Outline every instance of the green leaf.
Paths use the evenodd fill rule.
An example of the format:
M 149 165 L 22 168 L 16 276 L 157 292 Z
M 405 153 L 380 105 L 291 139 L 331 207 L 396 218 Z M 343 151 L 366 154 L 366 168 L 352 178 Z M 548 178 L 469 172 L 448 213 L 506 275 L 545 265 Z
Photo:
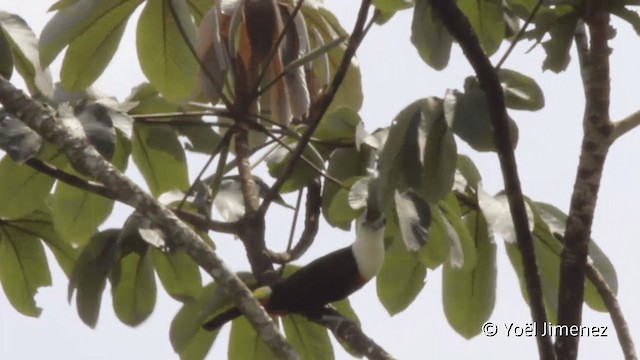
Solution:
M 447 234 L 451 244 L 450 257 L 450 263 L 454 268 L 458 268 L 462 271 L 469 271 L 476 266 L 477 255 L 474 241 L 468 229 L 463 222 L 461 210 L 454 194 L 451 193 L 438 203 L 438 205 L 443 216 L 443 223 L 445 226 Z
M 277 358 L 272 353 L 266 345 L 259 337 L 253 328 L 245 317 L 240 317 L 232 322 L 228 351 L 228 360 L 276 360 Z
M 393 11 L 393 12 L 404 9 L 410 8 L 413 4 L 414 0 L 373 0 L 373 5 L 379 10 L 388 12 Z
M 495 151 L 495 146 L 493 126 L 489 115 L 488 106 L 485 94 L 477 85 L 473 84 L 466 87 L 464 94 L 455 90 L 448 90 L 444 99 L 444 110 L 447 121 L 452 123 L 453 132 L 473 148 L 478 151 Z M 517 126 L 513 120 L 509 119 L 510 136 L 514 149 L 517 143 L 518 137 Z M 468 80 L 468 83 L 473 82 Z
M 408 192 L 402 193 L 396 192 L 394 199 L 394 203 L 397 216 L 397 221 L 401 237 L 407 249 L 413 252 L 420 250 L 425 243 L 429 234 L 429 229 L 431 221 L 431 215 L 429 205 L 423 200 L 412 192 Z
M 198 265 L 183 250 L 179 249 L 172 253 L 166 253 L 154 248 L 152 252 L 153 263 L 157 272 L 159 278 L 163 286 L 169 295 L 180 301 L 186 301 L 198 298 L 202 289 L 202 280 Z
M 392 316 L 406 309 L 415 299 L 424 286 L 426 274 L 426 267 L 420 263 L 418 255 L 407 250 L 400 238 L 396 236 L 390 246 L 386 251 L 385 258 L 381 269 L 376 278 L 378 296 L 381 302 L 387 311 Z
M 477 0 L 473 1 L 461 0 L 456 2 L 460 9 L 468 19 L 486 54 L 491 55 L 497 51 L 505 35 L 505 25 L 503 15 L 502 0 Z
M 419 133 L 422 138 L 426 132 L 426 145 L 424 148 L 422 158 L 422 185 L 413 190 L 425 200 L 431 203 L 435 203 L 451 191 L 454 181 L 457 159 L 457 148 L 450 124 L 446 122 L 444 116 L 440 116 L 432 123 L 430 127 L 424 122 L 420 123 Z
M 345 107 L 327 114 L 323 117 L 314 133 L 314 138 L 325 141 L 342 142 L 353 142 L 355 138 L 356 126 L 362 121 L 358 113 L 351 108 Z
M 579 17 L 577 13 L 573 12 L 558 18 L 557 22 L 549 28 L 550 39 L 541 43 L 546 52 L 547 56 L 543 62 L 542 69 L 551 71 L 558 73 L 566 69 L 570 61 L 570 56 L 569 54 L 573 41 L 575 30 Z
M 32 30 L 20 16 L 0 11 L 0 27 L 9 43 L 13 57 L 13 63 L 17 71 L 22 76 L 31 95 L 35 96 L 41 94 L 48 97 L 53 96 L 53 85 L 51 75 L 45 66 L 40 66 L 38 43 L 37 37 Z
M 430 206 L 431 222 L 428 237 L 424 246 L 420 250 L 418 254 L 420 261 L 427 267 L 431 269 L 435 269 L 445 262 L 449 257 L 450 249 L 450 245 L 447 233 L 447 228 L 444 222 L 441 211 L 437 205 Z
M 11 50 L 11 45 L 1 26 L 1 21 L 0 24 L 0 75 L 4 77 L 5 79 L 10 80 L 12 75 L 14 63 L 13 62 L 13 56 Z M 0 13 L 0 16 L 4 15 Z
M 214 2 L 213 0 L 187 0 L 187 5 L 192 16 L 196 19 L 196 23 L 199 24 L 202 19 L 209 9 L 213 6 Z
M 636 34 L 640 36 L 640 15 L 635 11 L 629 9 L 623 6 L 618 7 L 611 8 L 611 13 L 615 15 L 629 23 L 633 28 L 635 30 Z
M 123 3 L 115 9 L 106 11 L 87 29 L 72 40 L 67 49 L 63 62 L 60 75 L 62 85 L 66 90 L 73 91 L 82 90 L 89 86 L 100 76 L 111 60 L 117 49 L 125 29 L 129 17 L 142 1 L 138 0 L 131 0 Z
M 88 33 L 100 33 L 92 29 L 95 26 L 104 26 L 120 19 L 126 18 L 142 1 L 140 0 L 82 0 L 65 7 L 58 11 L 46 25 L 43 30 L 40 41 L 40 61 L 44 67 L 48 67 L 51 63 L 63 49 L 77 39 Z
M 438 14 L 432 10 L 429 0 L 416 0 L 411 28 L 411 41 L 418 51 L 419 55 L 426 64 L 437 70 L 442 70 L 447 66 L 450 57 L 453 39 L 444 25 Z
M 544 95 L 541 89 L 534 79 L 515 71 L 506 69 L 499 69 L 497 73 L 504 91 L 506 106 L 513 109 L 534 111 L 542 109 L 545 103 Z
M 149 126 L 139 124 L 135 124 L 132 140 L 132 155 L 133 159 L 144 178 L 152 194 L 156 196 L 171 190 L 178 189 L 185 189 L 189 186 L 186 159 L 184 152 L 178 140 L 174 130 L 167 126 L 161 126 L 157 125 Z
M 16 164 L 7 154 L 0 161 L 0 205 L 0 216 L 12 218 L 20 217 L 27 214 L 40 207 L 44 204 L 44 199 L 49 192 L 55 180 L 49 176 L 37 171 L 26 165 L 22 165 Z
M 302 359 L 309 360 L 330 360 L 334 359 L 333 348 L 330 341 L 327 329 L 324 327 L 314 323 L 299 315 L 292 314 L 282 318 L 282 323 L 287 339 L 294 349 Z
M 317 177 L 318 173 L 316 169 L 312 168 L 307 162 L 300 158 L 296 162 L 290 174 L 284 183 L 280 191 L 284 193 L 297 190 L 305 186 Z M 275 178 L 279 177 L 284 171 L 288 164 L 292 159 L 290 150 L 280 145 L 270 154 L 267 160 L 267 166 L 270 175 Z M 324 169 L 324 162 L 320 154 L 312 144 L 307 144 L 301 155 L 314 165 L 318 169 Z M 297 141 L 287 141 L 289 148 L 294 149 L 297 145 Z
M 129 111 L 129 114 L 143 114 L 166 113 L 178 112 L 182 109 L 178 105 L 170 103 L 166 98 L 159 94 L 152 84 L 148 83 L 143 83 L 133 88 L 131 93 L 125 101 L 138 103 L 137 105 Z
M 34 297 L 40 287 L 51 285 L 51 277 L 43 246 L 36 234 L 23 228 L 24 221 L 0 222 L 0 282 L 7 298 L 14 309 L 26 316 L 38 317 L 42 309 L 37 307 Z
M 102 294 L 105 288 L 107 276 L 117 257 L 118 249 L 118 238 L 120 234 L 120 229 L 108 229 L 93 236 L 78 258 L 74 265 L 68 288 L 68 298 L 70 302 L 74 292 L 77 289 L 76 300 L 77 312 L 83 322 L 89 327 L 94 328 L 97 322 L 99 316 Z
M 336 17 L 328 10 L 323 6 L 320 5 L 316 6 L 303 6 L 301 10 L 307 24 L 309 34 L 313 35 L 315 29 L 325 44 L 339 37 L 348 35 L 339 23 Z M 361 75 L 358 63 L 353 60 L 349 65 L 347 73 L 332 102 L 327 112 L 330 113 L 334 110 L 344 107 L 349 107 L 356 111 L 361 108 L 363 100 L 363 96 L 361 84 Z M 318 79 L 331 79 L 340 65 L 346 48 L 344 43 L 328 52 L 328 59 L 329 73 L 324 75 L 324 68 L 321 59 L 316 59 L 313 63 L 313 72 Z M 314 36 L 310 36 L 311 50 L 320 47 L 321 45 Z
M 4 151 L 17 163 L 22 164 L 37 155 L 42 147 L 43 140 L 39 135 L 18 118 L 12 115 L 3 109 L 0 109 L 0 149 Z
M 63 241 L 57 234 L 54 229 L 51 215 L 48 210 L 39 209 L 33 212 L 24 217 L 9 222 L 14 230 L 33 236 L 40 238 L 43 242 L 52 252 L 54 256 L 65 273 L 69 277 L 71 274 L 74 264 L 80 253 L 79 249 L 73 247 L 68 243 Z
M 589 260 L 593 265 L 603 276 L 607 284 L 615 295 L 618 289 L 618 283 L 615 268 L 611 262 L 598 246 L 592 238 L 589 243 Z M 545 223 L 547 227 L 541 227 L 551 234 L 555 234 L 564 235 L 566 221 L 567 215 L 553 205 L 537 202 L 536 201 L 535 206 L 540 216 L 541 220 Z M 599 311 L 608 311 L 600 295 L 591 280 L 585 279 L 585 293 L 584 298 L 586 303 L 593 309 Z M 559 243 L 558 239 L 554 237 L 546 237 L 554 239 Z M 560 249 L 557 256 L 561 256 Z
M 195 44 L 195 27 L 191 19 L 185 1 L 170 0 L 176 11 L 180 25 L 174 21 L 168 2 L 163 0 L 148 0 L 141 14 L 137 28 L 136 46 L 141 67 L 144 73 L 157 90 L 170 101 L 185 100 L 195 87 L 195 81 L 198 68 L 195 60 L 186 43 Z M 183 29 L 188 38 L 184 39 L 179 30 L 179 26 Z
M 56 231 L 62 238 L 66 242 L 71 244 L 84 245 L 95 232 L 98 227 L 107 219 L 113 209 L 114 201 L 58 181 L 54 194 L 51 198 L 51 206 L 54 224 Z
M 114 310 L 119 320 L 128 325 L 135 326 L 146 320 L 153 310 L 155 306 L 157 292 L 151 257 L 151 253 L 148 246 L 144 246 L 142 250 L 138 250 L 132 251 L 122 257 L 116 264 L 114 268 L 115 276 L 113 270 L 110 279 L 112 285 L 113 305 Z
M 187 150 L 204 154 L 211 155 L 221 140 L 221 136 L 210 127 L 212 126 L 204 125 L 204 121 L 202 126 L 197 126 L 189 125 L 181 126 L 178 124 L 172 126 L 180 135 L 187 137 L 188 143 L 184 145 Z M 194 118 L 191 118 L 192 121 L 198 121 Z
M 474 239 L 477 258 L 475 266 L 467 271 L 453 268 L 449 263 L 445 264 L 443 270 L 443 301 L 444 311 L 448 321 L 454 330 L 464 337 L 469 339 L 480 333 L 483 325 L 489 318 L 495 304 L 496 278 L 497 273 L 496 264 L 496 245 L 491 236 L 485 219 L 478 211 L 474 211 L 464 217 L 465 224 Z
M 394 119 L 384 146 L 381 151 L 378 162 L 379 180 L 382 185 L 378 187 L 378 201 L 380 208 L 385 209 L 390 203 L 396 189 L 402 193 L 410 187 L 428 201 L 432 200 L 442 192 L 442 188 L 450 181 L 449 191 L 453 182 L 453 176 L 455 169 L 455 155 L 452 159 L 454 165 L 446 164 L 450 156 L 451 142 L 447 140 L 446 132 L 439 135 L 438 130 L 434 126 L 442 117 L 442 102 L 435 98 L 425 98 L 414 102 L 402 110 Z M 444 172 L 437 174 L 427 174 L 435 168 Z M 446 169 L 451 166 L 451 170 Z
M 342 187 L 332 181 L 325 181 L 322 196 L 322 209 L 324 217 L 330 225 L 346 229 L 350 227 L 351 220 L 357 217 L 359 212 L 349 205 L 349 188 L 359 179 L 367 173 L 363 157 L 363 153 L 359 152 L 354 148 L 342 148 L 334 150 L 330 158 L 327 173 L 342 183 Z
M 464 186 L 469 185 L 472 189 L 476 189 L 478 185 L 482 180 L 482 178 L 477 168 L 473 162 L 468 156 L 462 155 L 458 155 L 457 164 L 457 169 L 460 173 L 464 179 Z M 459 190 L 464 192 L 464 189 Z

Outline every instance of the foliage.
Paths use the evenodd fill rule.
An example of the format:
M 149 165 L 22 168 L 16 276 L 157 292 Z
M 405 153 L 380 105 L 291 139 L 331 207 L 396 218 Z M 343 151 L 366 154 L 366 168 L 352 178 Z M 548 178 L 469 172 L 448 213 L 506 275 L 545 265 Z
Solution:
M 367 184 L 376 179 L 383 185 L 372 188 L 388 220 L 386 231 L 386 258 L 376 281 L 379 300 L 392 316 L 408 308 L 423 289 L 428 269 L 442 268 L 442 300 L 445 314 L 453 329 L 468 339 L 478 334 L 494 308 L 496 293 L 496 237 L 504 239 L 508 256 L 524 290 L 522 260 L 514 242 L 515 233 L 505 195 L 489 195 L 482 190 L 480 174 L 470 158 L 458 152 L 461 139 L 477 151 L 496 151 L 485 93 L 474 76 L 442 96 L 415 100 L 399 111 L 388 127 L 368 133 L 358 112 L 362 102 L 361 77 L 356 62 L 352 62 L 341 87 L 291 172 L 287 168 L 307 126 L 298 123 L 279 129 L 282 135 L 262 165 L 274 179 L 287 176 L 279 193 L 301 190 L 323 173 L 322 214 L 328 224 L 346 230 L 358 216 L 367 194 Z M 137 22 L 138 61 L 149 82 L 133 88 L 131 95 L 123 104 L 88 89 L 110 63 L 132 14 L 143 2 L 139 0 L 61 0 L 50 8 L 55 12 L 38 40 L 20 16 L 0 12 L 0 75 L 9 78 L 18 74 L 24 79 L 31 94 L 57 109 L 63 122 L 86 137 L 117 169 L 126 170 L 130 157 L 152 195 L 177 206 L 176 191 L 185 210 L 208 215 L 215 200 L 220 212 L 245 212 L 243 198 L 220 182 L 234 167 L 224 162 L 233 142 L 222 140 L 227 126 L 211 127 L 210 117 L 228 120 L 227 114 L 206 106 L 204 114 L 178 114 L 202 109 L 184 100 L 201 99 L 195 79 L 199 65 L 188 47 L 195 40 L 196 28 L 212 1 L 148 0 Z M 148 220 L 140 220 L 134 212 L 121 229 L 97 230 L 112 212 L 114 201 L 108 195 L 92 193 L 78 184 L 89 181 L 86 175 L 76 171 L 60 153 L 7 112 L 0 109 L 0 146 L 6 153 L 0 163 L 0 280 L 4 293 L 16 310 L 29 317 L 41 315 L 33 297 L 39 287 L 50 285 L 49 265 L 43 250 L 47 245 L 69 278 L 69 296 L 75 296 L 79 317 L 90 327 L 96 326 L 106 282 L 111 284 L 114 312 L 125 325 L 137 326 L 153 312 L 157 292 L 156 275 L 165 291 L 183 305 L 171 325 L 170 340 L 181 359 L 203 359 L 218 335 L 201 330 L 200 325 L 230 303 L 220 284 L 203 284 L 196 263 L 180 249 L 172 249 Z M 316 52 L 296 63 L 324 88 L 337 71 L 345 49 L 345 31 L 328 9 L 314 3 L 301 6 L 308 32 L 303 35 Z M 528 206 L 547 312 L 555 319 L 557 308 L 558 273 L 566 215 L 553 206 L 529 200 Z M 398 11 L 413 7 L 412 42 L 423 62 L 437 70 L 446 69 L 454 42 L 428 0 L 404 1 L 373 1 L 381 25 Z M 585 10 L 569 1 L 554 6 L 542 5 L 524 37 L 542 45 L 547 55 L 541 67 L 557 72 L 567 69 L 574 28 Z M 534 0 L 458 2 L 489 56 L 512 36 L 505 33 L 505 22 L 525 20 L 535 5 Z M 327 330 L 296 314 L 280 320 L 284 333 L 304 359 L 333 358 Z M 517 119 L 517 111 L 535 111 L 544 107 L 544 94 L 533 78 L 509 68 L 498 71 L 510 115 Z M 229 351 L 230 359 L 264 358 L 265 346 L 242 317 L 232 323 Z M 189 151 L 220 156 L 215 177 L 203 181 L 205 189 L 192 191 L 188 177 Z M 618 284 L 614 267 L 592 239 L 589 250 L 590 259 L 615 293 Z M 274 136 L 262 136 L 273 125 L 268 121 L 256 121 L 252 149 L 259 153 Z M 640 29 L 640 18 L 622 2 L 612 2 L 610 11 Z M 585 303 L 597 311 L 607 311 L 591 281 L 587 280 Z M 65 50 L 59 84 L 53 85 L 47 66 Z M 38 171 L 34 164 L 45 164 L 72 177 L 73 182 Z M 518 144 L 517 120 L 510 120 L 513 148 Z M 349 317 L 356 316 L 346 301 L 335 306 Z M 223 94 L 232 95 L 240 85 L 229 85 L 227 80 Z M 256 281 L 250 275 L 243 276 L 250 285 Z M 154 114 L 173 113 L 155 120 Z M 261 185 L 270 181 L 255 177 Z

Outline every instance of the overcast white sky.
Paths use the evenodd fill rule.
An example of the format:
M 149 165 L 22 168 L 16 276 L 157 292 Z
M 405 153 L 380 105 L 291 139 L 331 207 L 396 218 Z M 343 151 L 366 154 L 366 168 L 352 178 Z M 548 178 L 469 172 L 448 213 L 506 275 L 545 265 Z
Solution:
M 180 305 L 159 290 L 158 302 L 152 317 L 134 330 L 118 322 L 111 308 L 110 296 L 104 296 L 99 324 L 95 330 L 87 328 L 79 319 L 73 306 L 66 302 L 67 279 L 52 261 L 53 287 L 40 289 L 37 299 L 44 311 L 38 320 L 17 314 L 0 292 L 0 359 L 25 360 L 44 358 L 87 359 L 175 359 L 168 337 L 169 323 Z M 576 62 L 572 61 L 567 71 L 559 75 L 540 71 L 544 53 L 540 47 L 528 54 L 524 53 L 530 44 L 519 45 L 504 67 L 520 71 L 536 79 L 546 94 L 546 108 L 535 113 L 511 112 L 520 129 L 520 139 L 516 153 L 524 192 L 534 200 L 552 203 L 564 211 L 568 209 L 578 156 L 582 131 L 581 122 L 584 101 Z M 441 300 L 441 271 L 428 272 L 424 290 L 406 311 L 391 318 L 377 301 L 374 281 L 352 297 L 352 304 L 360 316 L 365 332 L 398 359 L 520 358 L 524 360 L 537 358 L 535 338 L 514 338 L 505 336 L 504 331 L 491 339 L 480 335 L 471 340 L 465 340 L 450 328 L 443 314 Z M 398 111 L 417 98 L 428 96 L 443 96 L 447 88 L 462 88 L 463 79 L 472 72 L 456 46 L 449 67 L 441 72 L 435 72 L 422 63 L 410 42 L 411 11 L 404 11 L 382 27 L 374 27 L 358 52 L 363 78 L 365 100 L 361 115 L 369 130 L 388 125 Z M 637 160 L 640 136 L 640 129 L 624 136 L 610 151 L 602 184 L 592 235 L 616 267 L 620 286 L 619 299 L 636 344 L 640 343 L 640 290 L 637 279 L 640 268 L 637 256 L 640 251 L 640 231 L 637 226 L 640 172 Z M 640 108 L 637 87 L 640 77 L 636 62 L 640 41 L 629 25 L 616 20 L 612 23 L 619 31 L 612 43 L 612 119 L 618 119 Z M 102 90 L 124 100 L 131 88 L 144 81 L 135 53 L 135 22 L 139 9 L 127 28 L 123 41 L 112 63 L 96 85 Z M 530 320 L 529 311 L 521 297 L 517 280 L 498 238 L 498 283 L 496 307 L 490 320 L 502 327 L 506 323 L 524 324 Z M 622 358 L 622 354 L 608 316 L 585 308 L 584 325 L 609 327 L 608 337 L 581 339 L 580 359 Z M 54 2 L 42 0 L 18 1 L 2 0 L 0 9 L 21 15 L 38 35 L 51 15 L 44 12 Z M 496 154 L 478 154 L 459 141 L 459 152 L 471 156 L 480 169 L 486 189 L 491 193 L 503 189 Z M 299 263 L 305 263 L 331 250 L 346 246 L 354 235 L 323 225 L 312 249 Z M 219 254 L 238 270 L 248 269 L 240 242 L 216 237 Z M 274 248 L 284 247 L 289 224 L 277 222 L 279 218 L 291 218 L 291 213 L 279 211 L 268 218 L 268 239 Z M 352 28 L 359 1 L 325 0 L 327 7 L 335 12 L 345 28 Z M 210 360 L 226 358 L 227 326 L 209 356 Z M 130 210 L 120 205 L 107 227 L 120 226 Z M 52 65 L 53 79 L 59 79 L 60 60 Z M 336 359 L 349 359 L 348 355 L 336 346 Z M 199 168 L 191 166 L 192 176 Z

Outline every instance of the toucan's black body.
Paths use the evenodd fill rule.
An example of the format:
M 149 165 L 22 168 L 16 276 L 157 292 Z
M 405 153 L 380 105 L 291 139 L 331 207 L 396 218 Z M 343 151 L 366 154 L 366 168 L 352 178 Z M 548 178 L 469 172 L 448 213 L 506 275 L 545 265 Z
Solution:
M 335 251 L 315 260 L 297 271 L 287 278 L 272 286 L 272 292 L 269 298 L 263 305 L 270 314 L 282 315 L 288 313 L 296 313 L 311 317 L 320 316 L 324 307 L 328 304 L 345 298 L 363 286 L 368 281 L 360 276 L 345 276 L 345 274 L 359 274 L 352 246 Z M 240 311 L 235 307 L 218 315 L 203 325 L 206 330 L 214 330 L 240 315 Z
M 313 261 L 300 269 L 287 278 L 272 286 L 270 296 L 262 303 L 268 313 L 275 315 L 283 315 L 289 313 L 295 313 L 310 317 L 320 317 L 325 311 L 325 306 L 332 302 L 344 299 L 359 289 L 378 272 L 383 260 L 384 254 L 383 236 L 384 230 L 384 218 L 374 221 L 367 221 L 363 216 L 357 224 L 356 239 L 351 246 L 332 252 Z M 240 311 L 235 307 L 218 315 L 203 325 L 206 330 L 214 330 L 240 315 Z

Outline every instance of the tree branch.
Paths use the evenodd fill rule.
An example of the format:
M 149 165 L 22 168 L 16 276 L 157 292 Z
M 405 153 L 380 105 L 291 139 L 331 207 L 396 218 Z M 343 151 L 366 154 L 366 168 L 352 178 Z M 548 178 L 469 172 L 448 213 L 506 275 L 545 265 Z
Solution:
M 91 175 L 106 186 L 117 199 L 135 208 L 156 224 L 178 245 L 182 246 L 189 255 L 220 284 L 224 286 L 236 305 L 246 316 L 261 338 L 275 355 L 284 359 L 298 359 L 298 356 L 275 326 L 268 315 L 256 300 L 243 282 L 230 270 L 210 247 L 189 227 L 182 222 L 168 209 L 134 183 L 100 155 L 84 138 L 73 133 L 55 118 L 51 110 L 43 107 L 16 88 L 0 75 L 0 102 L 4 105 L 5 109 L 19 118 L 46 140 L 58 146 L 67 156 L 76 168 Z
M 494 131 L 494 136 L 496 148 L 500 162 L 507 196 L 516 233 L 517 241 L 522 257 L 525 281 L 530 302 L 530 307 L 533 319 L 538 325 L 546 322 L 547 318 L 543 300 L 541 284 L 533 246 L 532 236 L 528 227 L 528 222 L 513 149 L 510 139 L 510 134 L 503 92 L 496 71 L 483 51 L 475 34 L 468 20 L 452 0 L 430 0 L 433 7 L 438 13 L 447 29 L 460 45 L 465 55 L 474 69 L 487 99 L 490 116 Z M 555 359 L 551 339 L 538 334 L 537 339 L 538 347 L 541 358 L 546 359 Z
M 393 360 L 394 358 L 379 345 L 366 335 L 356 323 L 350 319 L 345 317 L 333 308 L 326 307 L 323 312 L 320 318 L 309 317 L 310 320 L 319 324 L 331 330 L 337 339 L 348 344 L 350 348 L 359 354 L 373 360 Z
M 605 279 L 595 266 L 591 263 L 587 263 L 586 268 L 586 274 L 589 280 L 594 284 L 605 304 L 608 310 L 617 333 L 618 339 L 626 360 L 636 360 L 638 359 L 633 341 L 629 331 L 628 325 L 624 317 L 623 313 L 615 295 L 608 285 Z
M 334 98 L 337 91 L 345 77 L 355 53 L 365 34 L 366 19 L 372 0 L 363 0 L 361 4 L 355 25 L 350 37 L 342 59 L 334 77 L 325 94 L 320 98 L 318 102 L 312 105 L 309 116 L 306 121 L 307 127 L 297 144 L 292 154 L 291 160 L 286 166 L 284 170 L 265 196 L 259 210 L 263 214 L 267 209 L 292 171 L 295 164 L 302 154 L 312 135 Z
M 114 200 L 119 200 L 103 184 L 81 178 L 72 174 L 66 172 L 48 163 L 36 158 L 31 158 L 25 162 L 25 164 L 40 172 L 50 176 L 55 179 L 71 186 Z M 223 233 L 237 233 L 239 226 L 237 222 L 230 223 L 211 220 L 201 215 L 192 212 L 179 209 L 173 207 L 169 207 L 181 220 L 185 221 L 199 229 L 205 231 L 211 230 Z
M 611 143 L 613 127 L 609 117 L 610 91 L 609 62 L 610 49 L 608 45 L 609 30 L 609 15 L 602 1 L 588 1 L 586 5 L 586 20 L 589 26 L 591 45 L 589 49 L 583 24 L 576 32 L 575 38 L 585 95 L 585 106 L 583 122 L 584 133 L 578 167 L 566 227 L 563 250 L 561 257 L 558 303 L 558 325 L 581 325 L 584 296 L 584 281 L 588 252 L 588 246 L 600 182 L 607 153 Z M 555 345 L 558 360 L 577 359 L 579 337 L 567 336 L 558 336 Z
M 308 185 L 307 190 L 305 222 L 304 230 L 295 246 L 291 249 L 285 252 L 279 253 L 268 250 L 268 254 L 272 261 L 276 263 L 283 264 L 294 261 L 301 257 L 309 248 L 312 244 L 317 234 L 319 222 L 321 205 L 322 200 L 321 193 L 321 187 L 319 178 L 316 178 L 313 182 Z
M 612 137 L 612 141 L 615 141 L 623 135 L 640 125 L 640 109 L 619 121 L 613 124 L 614 127 Z

